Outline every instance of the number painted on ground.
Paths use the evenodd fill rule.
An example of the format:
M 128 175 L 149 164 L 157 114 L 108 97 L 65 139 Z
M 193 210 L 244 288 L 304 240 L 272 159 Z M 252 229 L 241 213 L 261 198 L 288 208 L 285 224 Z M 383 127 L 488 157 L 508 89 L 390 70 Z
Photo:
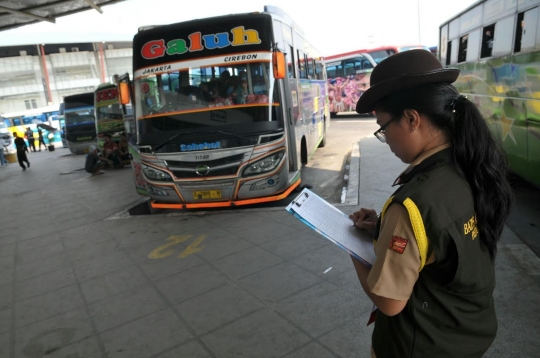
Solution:
M 175 253 L 175 250 L 170 248 L 176 245 L 180 244 L 187 241 L 193 237 L 193 235 L 171 235 L 165 240 L 169 241 L 168 243 L 160 246 L 155 249 L 149 253 L 148 257 L 151 259 L 159 259 L 167 257 Z M 188 245 L 178 256 L 180 258 L 184 258 L 192 254 L 201 251 L 205 247 L 200 245 L 208 235 L 199 235 L 195 240 Z

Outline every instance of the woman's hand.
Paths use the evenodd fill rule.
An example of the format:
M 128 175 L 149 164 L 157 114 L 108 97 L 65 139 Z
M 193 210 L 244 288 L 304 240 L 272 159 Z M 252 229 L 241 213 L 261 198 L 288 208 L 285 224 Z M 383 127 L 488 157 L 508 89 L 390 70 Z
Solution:
M 378 216 L 375 210 L 371 209 L 362 208 L 358 211 L 348 216 L 353 220 L 353 225 L 361 229 L 367 230 L 373 232 L 375 228 Z

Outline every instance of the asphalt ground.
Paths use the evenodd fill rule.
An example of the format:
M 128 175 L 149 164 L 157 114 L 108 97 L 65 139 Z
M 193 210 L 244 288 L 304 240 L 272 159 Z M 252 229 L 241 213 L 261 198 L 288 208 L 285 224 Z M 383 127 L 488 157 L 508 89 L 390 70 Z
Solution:
M 80 357 L 279 357 L 288 358 L 369 357 L 372 326 L 366 326 L 372 304 L 361 289 L 349 256 L 279 207 L 160 213 L 153 215 L 129 215 L 129 209 L 144 200 L 135 193 L 130 169 L 108 170 L 104 175 L 93 177 L 83 171 L 84 157 L 69 155 L 66 148 L 51 152 L 30 153 L 31 168 L 24 173 L 15 162 L 0 171 L 0 357 Z M 498 336 L 485 357 L 538 357 L 540 322 L 540 260 L 513 230 L 507 227 L 504 232 L 496 263 L 497 281 L 495 300 L 499 323 Z M 393 190 L 390 184 L 404 167 L 375 137 L 357 141 L 357 169 L 351 169 L 346 201 L 336 205 L 346 214 L 366 205 L 378 209 Z

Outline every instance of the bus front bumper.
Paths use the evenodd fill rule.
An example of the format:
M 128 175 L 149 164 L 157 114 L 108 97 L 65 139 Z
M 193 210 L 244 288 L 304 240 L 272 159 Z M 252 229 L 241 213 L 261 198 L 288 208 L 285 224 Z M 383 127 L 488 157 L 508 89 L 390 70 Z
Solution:
M 196 203 L 168 203 L 158 202 L 155 200 L 151 200 L 150 203 L 151 207 L 155 209 L 190 209 L 213 208 L 236 207 L 234 206 L 252 205 L 281 200 L 285 198 L 300 185 L 301 182 L 300 178 L 285 191 L 276 195 L 257 198 L 239 200 L 229 201 L 216 201 Z

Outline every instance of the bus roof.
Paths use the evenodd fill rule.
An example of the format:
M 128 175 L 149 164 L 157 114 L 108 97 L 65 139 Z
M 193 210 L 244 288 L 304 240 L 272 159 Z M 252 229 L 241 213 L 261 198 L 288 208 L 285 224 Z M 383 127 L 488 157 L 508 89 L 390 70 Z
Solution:
M 93 100 L 94 92 L 85 92 L 87 93 L 82 93 L 70 95 L 64 97 L 64 103 L 66 99 L 67 99 L 71 101 L 74 100 L 83 100 L 88 98 L 92 98 Z
M 109 83 L 103 83 L 98 85 L 98 86 L 94 92 L 100 90 L 107 88 L 116 87 L 116 85 L 112 83 L 108 82 Z
M 480 4 L 485 2 L 488 0 L 478 0 L 466 8 L 442 23 L 439 27 L 442 27 L 459 17 L 463 14 L 474 8 Z
M 377 66 L 377 63 L 369 53 L 365 53 L 351 52 L 352 53 L 347 53 L 340 55 L 336 55 L 329 57 L 324 57 L 324 60 L 325 64 L 336 61 L 345 60 L 356 57 L 361 56 L 366 58 L 373 66 Z
M 427 46 L 414 44 L 416 45 L 390 45 L 371 48 L 357 50 L 328 56 L 325 56 L 325 60 L 335 59 L 357 54 L 361 54 L 378 51 L 393 50 L 400 53 L 400 49 L 405 48 L 409 49 L 416 48 L 420 48 L 428 50 L 429 49 Z

